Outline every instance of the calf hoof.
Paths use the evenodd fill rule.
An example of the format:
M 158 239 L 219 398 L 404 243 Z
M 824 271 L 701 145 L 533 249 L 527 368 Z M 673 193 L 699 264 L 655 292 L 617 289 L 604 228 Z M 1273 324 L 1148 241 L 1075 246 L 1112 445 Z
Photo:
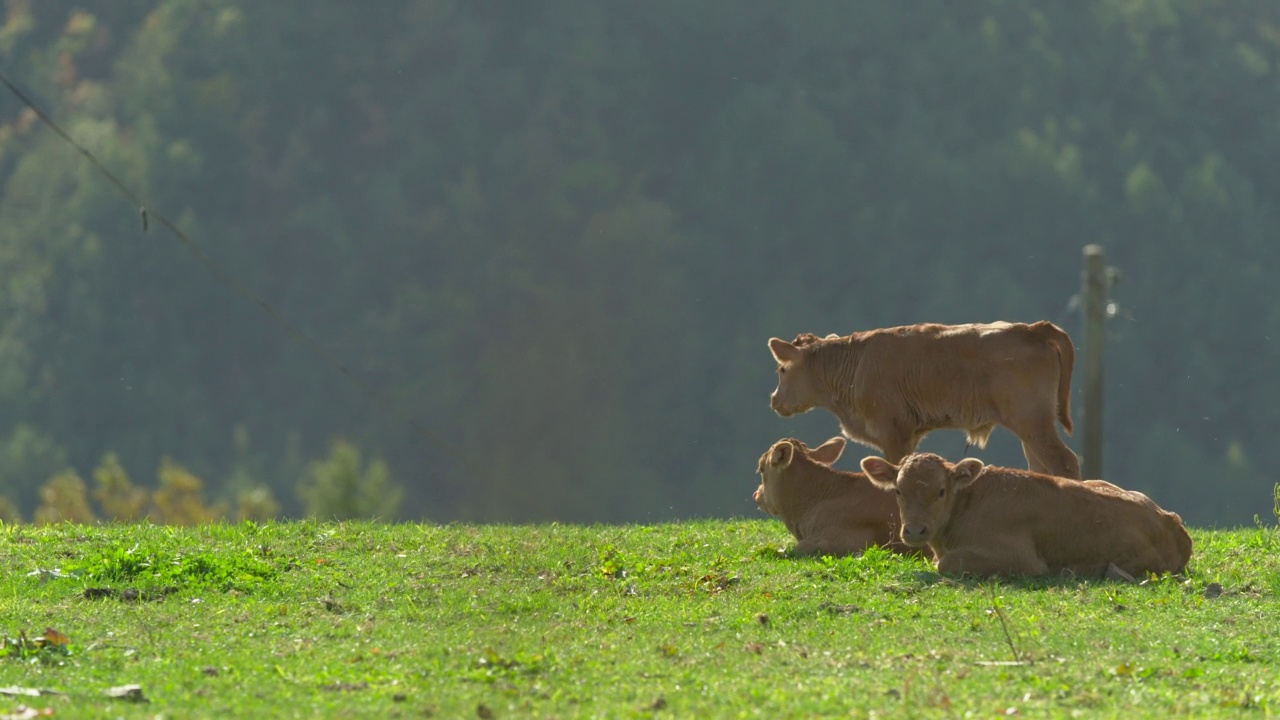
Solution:
M 1113 563 L 1109 563 L 1104 576 L 1107 580 L 1122 581 L 1132 583 L 1138 582 L 1133 576 Z

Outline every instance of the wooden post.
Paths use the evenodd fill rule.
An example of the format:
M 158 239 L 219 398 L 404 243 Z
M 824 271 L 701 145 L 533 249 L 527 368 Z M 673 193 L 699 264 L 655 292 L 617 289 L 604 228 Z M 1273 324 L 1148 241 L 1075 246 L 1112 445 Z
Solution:
M 1083 447 L 1082 474 L 1083 479 L 1098 479 L 1103 477 L 1104 357 L 1105 331 L 1109 284 L 1104 252 L 1102 246 L 1090 244 L 1084 248 L 1083 301 L 1084 349 L 1085 354 L 1084 371 L 1083 423 L 1082 442 Z

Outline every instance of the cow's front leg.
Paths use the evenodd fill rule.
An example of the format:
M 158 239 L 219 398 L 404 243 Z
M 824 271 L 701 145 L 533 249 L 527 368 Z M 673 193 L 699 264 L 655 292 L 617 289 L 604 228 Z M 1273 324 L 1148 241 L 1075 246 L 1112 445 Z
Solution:
M 963 547 L 949 550 L 938 560 L 938 569 L 941 574 L 968 574 L 984 577 L 995 576 L 1004 577 L 1019 575 L 1042 575 L 1048 573 L 1049 569 L 1046 563 L 1038 557 L 1033 548 L 1026 543 L 1013 541 L 1008 543 L 993 543 L 989 545 Z
M 794 555 L 823 555 L 842 556 L 861 552 L 875 543 L 870 533 L 863 531 L 851 531 L 849 532 L 834 532 L 827 535 L 806 538 L 797 544 L 794 551 Z
M 898 432 L 887 436 L 879 444 L 886 460 L 895 465 L 899 465 L 905 457 L 915 451 L 920 439 L 909 432 Z

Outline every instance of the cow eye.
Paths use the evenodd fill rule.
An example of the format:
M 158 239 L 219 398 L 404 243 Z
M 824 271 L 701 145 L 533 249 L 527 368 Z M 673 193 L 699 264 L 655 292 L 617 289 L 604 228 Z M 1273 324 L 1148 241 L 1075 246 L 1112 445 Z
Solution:
M 940 498 L 945 496 L 945 488 L 943 488 L 939 490 L 938 498 L 939 496 Z
M 901 496 L 902 494 L 900 490 L 899 489 L 895 489 L 894 491 L 897 496 Z
M 782 366 L 779 366 L 777 371 L 779 375 L 782 375 L 786 373 L 786 368 Z

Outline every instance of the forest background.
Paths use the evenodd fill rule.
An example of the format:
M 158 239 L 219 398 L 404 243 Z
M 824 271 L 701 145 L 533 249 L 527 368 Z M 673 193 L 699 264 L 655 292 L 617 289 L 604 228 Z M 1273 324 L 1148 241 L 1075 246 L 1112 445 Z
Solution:
M 1236 525 L 1270 513 L 1280 457 L 1280 259 L 1275 200 L 1280 174 L 1280 3 L 1196 0 L 807 2 L 635 0 L 5 0 L 0 67 L 109 168 L 389 403 L 376 401 L 221 282 L 173 235 L 140 215 L 87 161 L 9 94 L 0 103 L 0 489 L 28 519 L 54 480 L 194 489 L 211 506 L 259 496 L 272 515 L 369 513 L 407 520 L 647 522 L 687 517 L 752 515 L 755 459 L 779 436 L 819 442 L 839 431 L 825 411 L 783 420 L 767 407 L 775 370 L 765 340 L 913 323 L 1052 319 L 1080 341 L 1081 247 L 1100 242 L 1120 273 L 1108 328 L 1105 475 L 1202 525 Z M 1023 466 L 1016 440 L 999 429 L 984 460 Z M 317 489 L 337 472 L 367 491 L 316 504 Z M 924 446 L 958 459 L 964 436 L 942 430 Z M 852 447 L 840 465 L 852 470 L 867 450 Z M 1082 371 L 1077 363 L 1074 409 L 1079 423 Z

